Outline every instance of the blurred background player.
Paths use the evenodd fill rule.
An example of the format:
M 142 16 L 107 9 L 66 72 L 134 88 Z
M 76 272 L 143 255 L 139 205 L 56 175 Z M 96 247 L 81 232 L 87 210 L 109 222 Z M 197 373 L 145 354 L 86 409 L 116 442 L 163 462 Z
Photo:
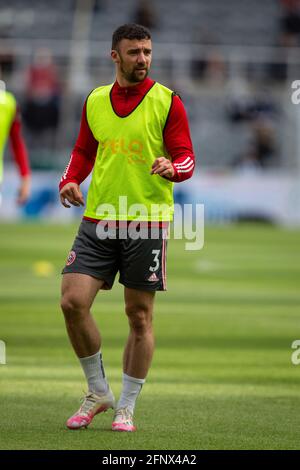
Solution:
M 23 111 L 24 123 L 27 129 L 30 140 L 31 147 L 40 148 L 47 148 L 53 150 L 55 149 L 57 131 L 59 126 L 61 96 L 60 81 L 57 69 L 51 51 L 46 48 L 39 48 L 34 55 L 33 62 L 26 72 L 25 86 L 26 84 L 24 107 Z
M 15 161 L 18 168 L 21 180 L 17 198 L 17 203 L 21 205 L 25 204 L 29 197 L 30 191 L 30 169 L 26 146 L 22 136 L 20 115 L 14 95 L 6 90 L 4 81 L 0 81 L 0 185 L 3 178 L 3 159 L 5 147 L 8 138 L 9 138 Z

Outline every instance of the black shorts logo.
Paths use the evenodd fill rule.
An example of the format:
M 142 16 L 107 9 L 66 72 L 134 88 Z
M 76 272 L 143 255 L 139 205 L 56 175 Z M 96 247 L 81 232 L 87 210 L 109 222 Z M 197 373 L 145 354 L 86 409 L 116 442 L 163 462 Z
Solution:
M 153 273 L 148 279 L 148 281 L 152 282 L 156 282 L 160 280 L 159 279 L 155 273 Z
M 70 252 L 67 259 L 66 266 L 68 266 L 72 264 L 75 260 L 76 259 L 76 255 L 75 251 L 70 251 Z

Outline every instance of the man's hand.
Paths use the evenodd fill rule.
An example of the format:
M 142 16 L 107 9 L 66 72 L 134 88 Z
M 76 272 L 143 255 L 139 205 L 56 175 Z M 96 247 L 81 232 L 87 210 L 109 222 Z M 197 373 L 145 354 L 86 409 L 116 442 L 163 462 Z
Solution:
M 73 182 L 69 182 L 71 183 L 68 183 L 64 186 L 63 187 L 60 192 L 60 200 L 63 206 L 67 208 L 68 208 L 72 207 L 65 201 L 67 200 L 71 205 L 76 206 L 80 206 L 80 205 L 84 206 L 84 199 L 81 191 L 79 185 Z
M 171 162 L 167 158 L 163 157 L 158 157 L 154 162 L 152 166 L 151 174 L 157 174 L 163 177 L 170 178 L 174 177 L 175 171 Z
M 27 201 L 29 197 L 30 193 L 30 188 L 31 180 L 30 176 L 24 176 L 21 181 L 21 184 L 18 191 L 17 204 L 20 205 L 24 205 Z

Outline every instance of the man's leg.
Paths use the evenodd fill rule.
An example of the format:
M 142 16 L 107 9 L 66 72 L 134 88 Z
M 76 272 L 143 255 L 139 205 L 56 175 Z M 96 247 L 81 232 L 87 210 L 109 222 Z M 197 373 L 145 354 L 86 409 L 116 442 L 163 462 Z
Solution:
M 70 340 L 83 368 L 88 384 L 88 392 L 80 409 L 68 420 L 67 425 L 70 429 L 77 429 L 88 426 L 96 414 L 114 406 L 114 398 L 106 380 L 102 360 L 102 356 L 100 351 L 101 345 L 101 339 L 99 331 L 90 311 L 91 306 L 99 289 L 103 286 L 104 282 L 88 275 L 76 273 L 69 273 L 63 275 L 61 305 L 64 315 L 67 329 Z
M 128 340 L 124 351 L 123 362 L 123 387 L 112 427 L 116 431 L 134 431 L 135 427 L 133 425 L 132 418 L 137 398 L 141 390 L 151 364 L 154 350 L 154 338 L 152 321 L 155 292 L 151 292 L 125 288 L 125 310 L 128 317 L 130 330 Z
M 76 273 L 63 274 L 61 307 L 64 314 L 65 321 L 68 334 L 73 347 L 76 353 L 79 358 L 84 357 L 91 356 L 98 352 L 101 346 L 101 339 L 100 334 L 94 319 L 91 314 L 90 309 L 98 291 L 99 291 L 105 282 L 88 275 Z
M 123 358 L 123 371 L 127 375 L 141 379 L 145 379 L 151 364 L 154 348 L 154 336 L 152 322 L 155 292 L 143 291 L 124 287 L 125 309 L 129 322 L 130 331 Z

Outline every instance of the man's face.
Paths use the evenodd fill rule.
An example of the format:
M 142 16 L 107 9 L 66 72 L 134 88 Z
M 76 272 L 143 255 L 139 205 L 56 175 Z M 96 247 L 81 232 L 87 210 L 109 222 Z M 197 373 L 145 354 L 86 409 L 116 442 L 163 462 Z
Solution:
M 150 39 L 135 40 L 123 39 L 119 42 L 117 50 L 112 51 L 112 55 L 113 61 L 117 64 L 118 70 L 127 81 L 131 83 L 137 83 L 143 81 L 147 76 L 150 68 L 152 56 L 152 44 Z

